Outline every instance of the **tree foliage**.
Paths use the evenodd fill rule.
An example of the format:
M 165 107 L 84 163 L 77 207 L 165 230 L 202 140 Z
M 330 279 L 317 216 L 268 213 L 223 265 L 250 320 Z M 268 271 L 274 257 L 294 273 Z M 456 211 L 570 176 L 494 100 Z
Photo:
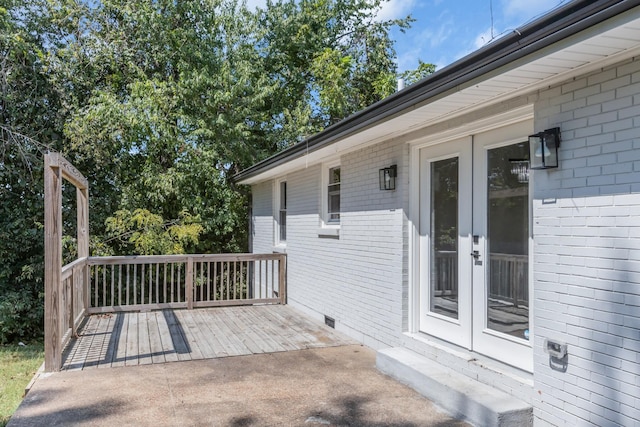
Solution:
M 92 254 L 149 254 L 195 252 L 209 253 L 246 251 L 248 190 L 233 186 L 231 175 L 391 94 L 397 75 L 391 28 L 407 29 L 412 19 L 380 21 L 377 16 L 382 0 L 268 0 L 266 7 L 251 12 L 241 0 L 152 1 L 142 0 L 8 0 L 0 8 L 0 124 L 3 130 L 0 162 L 0 294 L 27 301 L 40 301 L 42 289 L 42 151 L 58 149 L 88 178 L 90 185 L 90 229 Z M 68 257 L 74 254 L 73 192 L 65 191 L 65 249 Z M 0 340 L 33 334 L 34 327 L 11 331 L 0 324 Z M 28 315 L 14 310 L 6 315 L 13 321 Z M 423 63 L 411 76 L 422 76 L 430 65 Z

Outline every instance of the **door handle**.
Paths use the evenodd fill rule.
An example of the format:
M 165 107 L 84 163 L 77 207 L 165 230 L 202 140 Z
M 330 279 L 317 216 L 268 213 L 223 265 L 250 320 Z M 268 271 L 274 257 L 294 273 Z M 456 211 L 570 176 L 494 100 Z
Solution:
M 470 254 L 473 258 L 474 256 L 474 259 L 478 260 L 480 258 L 480 254 L 478 250 L 475 250 Z

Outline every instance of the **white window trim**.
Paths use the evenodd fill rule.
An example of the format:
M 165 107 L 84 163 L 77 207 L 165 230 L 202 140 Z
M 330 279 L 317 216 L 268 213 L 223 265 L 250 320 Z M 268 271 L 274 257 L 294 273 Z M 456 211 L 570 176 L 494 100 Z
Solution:
M 329 183 L 329 170 L 336 167 L 341 167 L 340 159 L 322 164 L 322 169 L 320 198 L 321 198 L 320 204 L 321 208 L 320 217 L 320 227 L 318 231 L 318 236 L 325 236 L 334 237 L 339 236 L 339 231 L 342 223 L 330 223 L 328 220 L 329 216 L 328 211 L 328 196 L 327 191 Z M 341 171 L 341 183 L 342 181 L 342 169 Z
M 287 182 L 286 176 L 273 181 L 273 233 L 274 251 L 282 250 L 286 248 L 286 240 L 281 242 L 280 237 L 280 220 L 279 222 L 281 196 L 280 189 L 281 183 Z

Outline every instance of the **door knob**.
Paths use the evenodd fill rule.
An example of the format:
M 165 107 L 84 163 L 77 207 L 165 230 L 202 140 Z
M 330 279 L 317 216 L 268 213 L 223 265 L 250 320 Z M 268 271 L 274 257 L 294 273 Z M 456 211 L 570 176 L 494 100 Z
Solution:
M 476 259 L 477 261 L 480 257 L 480 254 L 478 250 L 474 250 L 470 255 Z

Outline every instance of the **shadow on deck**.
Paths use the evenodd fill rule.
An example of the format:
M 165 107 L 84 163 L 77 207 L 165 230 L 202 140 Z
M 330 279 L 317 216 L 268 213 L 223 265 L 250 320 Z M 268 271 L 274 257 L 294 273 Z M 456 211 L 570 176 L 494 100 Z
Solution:
M 80 370 L 94 368 L 154 364 L 177 361 L 206 359 L 356 344 L 352 340 L 324 325 L 314 322 L 292 308 L 283 305 L 249 306 L 205 308 L 190 310 L 177 310 L 167 309 L 158 311 L 96 314 L 88 317 L 75 339 L 71 340 L 63 355 L 63 370 Z

